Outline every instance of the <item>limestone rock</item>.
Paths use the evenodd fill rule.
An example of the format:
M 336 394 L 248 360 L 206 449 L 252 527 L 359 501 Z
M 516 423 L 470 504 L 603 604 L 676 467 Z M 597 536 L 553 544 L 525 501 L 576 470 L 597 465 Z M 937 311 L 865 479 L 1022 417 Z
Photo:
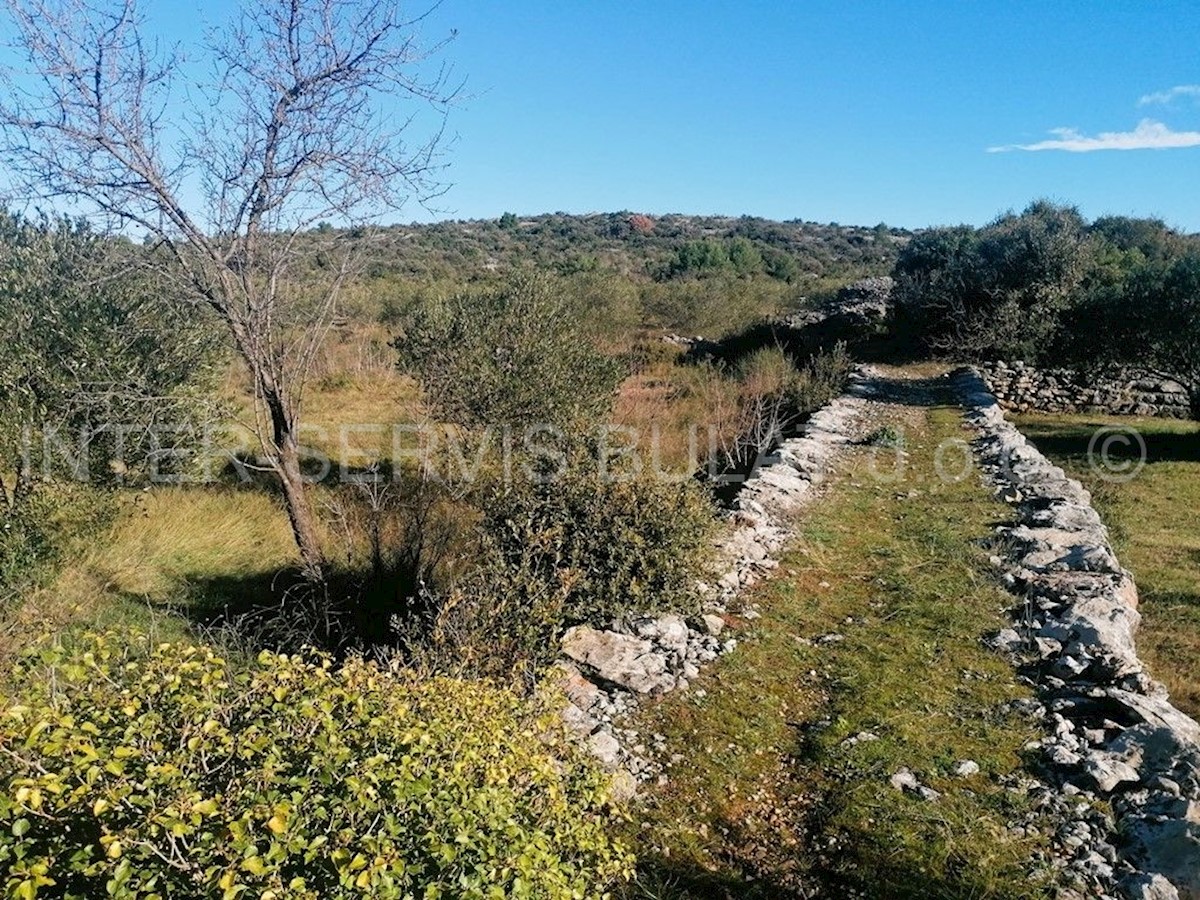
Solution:
M 586 667 L 601 679 L 638 693 L 648 693 L 669 690 L 676 680 L 667 670 L 667 662 L 663 654 L 657 651 L 651 641 L 611 631 L 603 631 L 586 626 L 576 626 L 567 631 L 562 640 L 562 651 L 568 658 Z
M 985 645 L 994 650 L 1009 653 L 1016 653 L 1022 649 L 1024 642 L 1021 636 L 1015 629 L 1005 628 L 985 636 L 984 641 Z
M 584 712 L 588 712 L 598 703 L 602 696 L 601 690 L 591 681 L 584 677 L 575 665 L 565 662 L 560 662 L 556 664 L 559 686 L 566 695 L 571 704 Z
M 1141 780 L 1137 770 L 1118 757 L 1109 754 L 1094 752 L 1087 755 L 1083 761 L 1084 769 L 1096 784 L 1097 788 L 1105 795 L 1110 794 L 1122 783 L 1137 783 Z
M 686 651 L 688 638 L 688 628 L 683 618 L 676 614 L 670 614 L 657 619 L 647 619 L 636 626 L 637 635 L 649 640 L 677 658 L 682 659 Z
M 615 768 L 620 760 L 620 744 L 609 730 L 603 730 L 595 733 L 588 739 L 588 745 L 593 755 L 604 765 L 611 768 Z
M 706 632 L 713 637 L 717 637 L 721 634 L 725 627 L 725 621 L 723 617 L 715 614 L 704 614 L 702 619 Z

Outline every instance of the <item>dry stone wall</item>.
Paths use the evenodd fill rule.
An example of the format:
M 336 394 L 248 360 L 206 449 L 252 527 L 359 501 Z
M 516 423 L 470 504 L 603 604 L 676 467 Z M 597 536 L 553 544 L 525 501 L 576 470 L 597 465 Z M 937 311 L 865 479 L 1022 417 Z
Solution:
M 1057 413 L 1066 412 L 1153 416 L 1180 418 L 1191 417 L 1187 391 L 1177 382 L 1142 372 L 1130 371 L 1102 377 L 1086 376 L 1068 369 L 1038 369 L 1021 362 L 993 362 L 982 366 L 979 370 L 988 388 L 1004 409 L 1019 412 L 1037 411 Z
M 1015 511 L 1015 522 L 998 527 L 996 544 L 1001 553 L 992 559 L 1002 572 L 1002 581 L 1021 599 L 1014 609 L 1014 626 L 989 637 L 988 642 L 1023 666 L 1039 691 L 1039 708 L 1048 736 L 1034 747 L 1061 791 L 1089 804 L 1110 802 L 1116 819 L 1116 837 L 1090 832 L 1075 838 L 1082 860 L 1100 883 L 1110 879 L 1125 896 L 1147 900 L 1200 900 L 1200 725 L 1171 705 L 1164 689 L 1147 674 L 1136 652 L 1135 634 L 1139 621 L 1135 581 L 1119 562 L 1086 490 L 1043 456 L 1006 418 L 978 370 L 964 370 L 955 377 L 967 408 L 967 419 L 977 432 L 974 448 L 990 482 Z
M 620 726 L 620 720 L 634 709 L 640 697 L 689 688 L 701 667 L 738 646 L 725 630 L 732 612 L 742 619 L 757 619 L 757 609 L 738 602 L 739 595 L 778 566 L 776 555 L 793 533 L 794 515 L 829 471 L 844 446 L 859 436 L 869 394 L 868 379 L 863 371 L 852 372 L 847 392 L 812 415 L 798 436 L 783 441 L 772 456 L 757 468 L 734 498 L 714 554 L 717 561 L 712 582 L 700 584 L 703 612 L 692 621 L 676 615 L 614 623 L 605 630 L 582 625 L 569 629 L 562 638 L 558 673 L 569 703 L 563 717 L 594 754 L 616 772 L 618 788 L 631 794 L 637 783 L 661 774 L 653 758 L 661 759 L 665 745 L 661 735 L 643 735 Z

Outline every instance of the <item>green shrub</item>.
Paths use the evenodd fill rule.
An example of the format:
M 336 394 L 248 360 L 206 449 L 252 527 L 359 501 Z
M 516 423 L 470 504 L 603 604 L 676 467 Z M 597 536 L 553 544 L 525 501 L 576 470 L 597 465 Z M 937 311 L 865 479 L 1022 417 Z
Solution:
M 645 322 L 653 327 L 716 338 L 735 333 L 797 304 L 797 290 L 785 283 L 771 280 L 745 280 L 728 274 L 708 277 L 703 279 L 647 283 L 640 286 L 640 301 Z
M 541 276 L 521 276 L 504 288 L 480 294 L 459 294 L 445 301 L 428 303 L 418 307 L 393 345 L 399 352 L 401 366 L 420 379 L 437 413 L 448 420 L 471 427 L 548 425 L 567 428 L 606 412 L 624 372 L 619 362 L 596 349 L 576 298 Z
M 1021 214 L 1005 213 L 978 231 L 967 226 L 931 229 L 914 238 L 899 254 L 894 271 L 895 332 L 915 349 L 969 359 L 1001 357 L 1040 362 L 1059 361 L 1062 319 L 1079 301 L 1089 272 L 1095 268 L 1096 241 L 1076 208 L 1041 200 L 1031 203 Z
M 789 404 L 804 415 L 810 414 L 831 401 L 844 390 L 854 365 L 854 361 L 845 343 L 839 342 L 832 347 L 813 356 L 799 371 L 798 375 L 788 386 Z
M 0 766 L 7 788 L 0 796 L 0 864 L 9 897 L 232 898 L 600 897 L 609 883 L 629 875 L 631 856 L 606 831 L 614 814 L 606 799 L 607 779 L 580 756 L 538 707 L 494 686 L 443 678 L 420 683 L 356 659 L 336 668 L 328 659 L 262 655 L 249 671 L 237 672 L 208 647 L 164 644 L 110 634 L 86 637 L 73 649 L 47 643 L 25 656 L 14 672 L 17 700 L 3 713 Z
M 889 449 L 903 449 L 905 441 L 903 431 L 889 424 L 876 429 L 861 440 L 864 445 Z
M 585 272 L 562 278 L 556 282 L 556 288 L 562 291 L 581 328 L 594 344 L 603 348 L 625 349 L 632 343 L 641 324 L 641 310 L 636 286 L 628 279 L 602 272 Z
M 696 482 L 667 482 L 648 475 L 625 478 L 600 475 L 594 461 L 578 462 L 560 478 L 548 483 L 518 483 L 494 492 L 483 505 L 481 565 L 452 592 L 438 616 L 437 639 L 450 645 L 452 659 L 483 669 L 535 667 L 554 658 L 557 638 L 567 626 L 584 623 L 602 627 L 617 619 L 644 613 L 698 612 L 696 582 L 701 577 L 715 517 L 711 501 Z
M 39 481 L 28 485 L 22 495 L 0 509 L 0 601 L 6 601 L 43 577 L 65 554 L 72 542 L 97 531 L 110 521 L 114 512 L 110 499 L 104 492 L 82 484 L 69 483 L 47 483 Z
M 122 245 L 69 220 L 26 220 L 0 211 L 0 358 L 0 470 L 11 477 L 28 461 L 36 473 L 86 475 L 97 482 L 148 474 L 156 463 L 170 470 L 171 459 L 156 443 L 195 440 L 214 412 L 204 394 L 220 378 L 222 357 L 214 321 L 201 309 L 160 302 L 170 286 L 150 277 Z M 49 452 L 56 445 L 71 449 L 69 453 Z
M 184 312 L 157 302 L 170 287 L 151 277 L 129 255 L 133 248 L 91 230 L 85 223 L 45 218 L 31 219 L 0 211 L 0 394 L 0 598 L 34 583 L 80 531 L 94 530 L 111 510 L 113 499 L 88 486 L 176 473 L 185 465 L 171 451 L 186 448 L 200 436 L 214 409 L 204 390 L 217 384 L 222 360 L 211 318 L 194 307 Z

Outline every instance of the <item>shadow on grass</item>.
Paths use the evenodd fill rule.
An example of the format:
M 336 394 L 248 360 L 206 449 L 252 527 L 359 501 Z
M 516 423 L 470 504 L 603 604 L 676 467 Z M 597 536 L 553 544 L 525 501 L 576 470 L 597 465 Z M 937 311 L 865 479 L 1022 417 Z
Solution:
M 1104 445 L 1106 435 L 1115 433 L 1114 429 L 1136 431 L 1144 441 L 1147 463 L 1172 462 L 1200 462 L 1200 430 L 1185 432 L 1144 423 L 1121 425 L 1109 420 L 1055 425 L 1040 422 L 1023 424 L 1022 429 L 1039 450 L 1049 457 L 1086 463 L 1090 453 L 1106 452 L 1111 460 L 1135 460 L 1141 457 L 1141 450 L 1136 441 L 1115 440 Z
M 971 897 L 1039 896 L 1036 891 L 1025 894 L 982 884 L 972 876 L 966 860 L 948 859 L 944 872 L 931 872 L 928 867 L 909 861 L 872 835 L 844 834 L 831 839 L 831 835 L 814 829 L 814 840 L 802 852 L 812 858 L 797 861 L 796 868 L 805 870 L 786 885 L 770 877 L 712 872 L 695 865 L 659 857 L 641 859 L 636 880 L 619 894 L 622 900 L 789 900 L 867 898 L 874 900 L 947 900 Z
M 201 634 L 220 634 L 246 645 L 249 650 L 267 649 L 292 652 L 305 645 L 337 654 L 352 649 L 379 647 L 396 643 L 390 624 L 394 617 L 407 622 L 422 620 L 428 610 L 417 608 L 418 585 L 410 572 L 390 567 L 380 570 L 337 570 L 330 573 L 324 586 L 308 583 L 297 568 L 236 577 L 222 576 L 203 578 L 189 583 L 190 601 L 178 610 Z
M 1143 590 L 1141 598 L 1146 603 L 1165 608 L 1182 607 L 1189 613 L 1200 613 L 1200 593 L 1190 591 L 1172 590 L 1159 591 Z M 1200 551 L 1191 551 L 1189 563 L 1200 568 Z
M 781 321 L 768 321 L 755 323 L 718 341 L 703 341 L 681 357 L 681 362 L 686 365 L 714 361 L 735 369 L 744 361 L 760 350 L 778 348 L 790 357 L 797 366 L 804 366 L 822 352 L 830 350 L 838 344 L 843 344 L 855 359 L 874 361 L 881 355 L 875 347 L 882 338 L 875 326 L 865 326 L 861 323 L 840 318 L 833 318 L 821 322 L 801 327 L 795 327 Z
M 766 900 L 770 898 L 800 896 L 765 883 L 706 871 L 695 865 L 690 866 L 659 857 L 640 863 L 636 882 L 627 887 L 621 895 L 624 900 L 684 900 L 689 897 L 698 900 Z
M 366 465 L 347 465 L 325 455 L 311 452 L 301 459 L 301 469 L 304 476 L 310 483 L 332 485 L 360 483 L 374 479 L 386 482 L 394 482 L 402 479 L 402 472 L 391 458 L 381 457 Z M 241 453 L 230 456 L 216 474 L 216 480 L 219 484 L 246 489 L 257 489 L 274 496 L 282 496 L 282 491 L 278 477 L 264 462 L 251 454 Z
M 294 642 L 287 639 L 289 629 L 285 624 L 296 618 L 289 600 L 303 580 L 298 570 L 271 570 L 238 575 L 193 577 L 178 581 L 171 591 L 155 596 L 129 591 L 110 591 L 111 599 L 100 622 L 104 627 L 135 628 L 172 639 L 213 642 L 234 647 L 251 655 L 260 650 L 296 650 L 300 642 L 314 645 L 315 641 Z
M 949 851 L 941 868 L 916 858 L 888 840 L 886 833 L 847 827 L 842 823 L 849 803 L 844 779 L 832 765 L 831 749 L 821 738 L 828 723 L 806 722 L 796 729 L 796 743 L 788 766 L 809 788 L 784 796 L 767 820 L 766 832 L 734 818 L 721 817 L 714 826 L 725 837 L 717 868 L 708 868 L 694 860 L 642 854 L 635 882 L 618 895 L 624 900 L 786 900 L 876 898 L 900 900 L 959 900 L 966 897 L 995 898 L 1050 896 L 1018 885 L 996 884 L 974 870 L 968 859 Z

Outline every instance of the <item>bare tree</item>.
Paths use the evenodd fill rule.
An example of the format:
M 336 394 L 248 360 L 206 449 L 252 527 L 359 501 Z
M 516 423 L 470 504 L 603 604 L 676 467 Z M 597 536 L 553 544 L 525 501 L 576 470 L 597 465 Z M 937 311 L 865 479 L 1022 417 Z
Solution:
M 142 230 L 154 239 L 149 256 L 175 274 L 185 302 L 210 306 L 225 326 L 253 381 L 256 431 L 268 465 L 278 477 L 306 575 L 320 581 L 324 564 L 317 520 L 303 482 L 298 434 L 306 374 L 325 335 L 355 258 L 345 239 L 327 237 L 337 256 L 320 283 L 297 277 L 301 253 L 313 253 L 313 226 L 328 219 L 346 225 L 366 223 L 414 198 L 424 202 L 437 195 L 445 112 L 457 93 L 444 67 L 429 71 L 428 60 L 442 45 L 421 46 L 418 29 L 427 14 L 405 18 L 395 0 L 245 0 L 235 22 L 201 42 L 209 76 L 180 98 L 182 58 L 150 41 L 134 0 L 7 0 L 24 64 L 5 71 L 5 95 L 0 101 L 0 156 L 24 199 L 50 199 L 96 216 L 110 227 Z M 425 136 L 415 144 L 406 138 L 416 129 Z

